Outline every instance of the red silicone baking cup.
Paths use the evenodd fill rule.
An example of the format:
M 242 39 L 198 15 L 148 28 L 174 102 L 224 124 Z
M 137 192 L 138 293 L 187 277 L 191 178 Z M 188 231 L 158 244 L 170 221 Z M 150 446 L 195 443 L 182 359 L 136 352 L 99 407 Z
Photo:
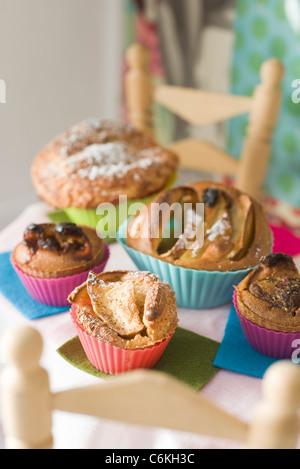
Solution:
M 104 242 L 105 252 L 105 260 L 100 264 L 87 271 L 76 274 L 71 276 L 58 278 L 40 278 L 31 276 L 25 273 L 12 261 L 12 265 L 14 268 L 20 279 L 27 291 L 34 300 L 45 305 L 59 307 L 66 307 L 70 305 L 67 299 L 69 295 L 75 288 L 83 283 L 87 280 L 88 275 L 91 270 L 97 274 L 103 271 L 107 263 L 110 254 L 108 245 Z
M 297 349 L 299 349 L 300 341 L 300 332 L 292 333 L 288 333 L 269 330 L 256 325 L 243 317 L 237 305 L 237 294 L 235 290 L 233 300 L 234 306 L 244 333 L 246 339 L 249 344 L 254 349 L 260 353 L 267 356 L 278 359 L 288 359 L 293 358 L 293 353 L 297 354 Z
M 78 322 L 76 316 L 76 306 L 73 305 L 70 311 L 71 318 L 79 339 L 89 361 L 94 367 L 103 372 L 114 375 L 137 369 L 149 369 L 153 368 L 161 357 L 170 341 L 173 334 L 167 339 L 151 347 L 143 349 L 136 349 L 132 350 L 128 349 L 123 349 L 104 342 L 87 334 Z

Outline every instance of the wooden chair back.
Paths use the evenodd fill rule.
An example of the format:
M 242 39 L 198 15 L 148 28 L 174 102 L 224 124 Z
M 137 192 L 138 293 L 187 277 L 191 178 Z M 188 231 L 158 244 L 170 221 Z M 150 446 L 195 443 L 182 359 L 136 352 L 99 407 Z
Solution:
M 52 415 L 54 411 L 70 412 L 130 423 L 187 432 L 236 441 L 251 449 L 292 449 L 297 447 L 299 427 L 298 411 L 300 404 L 300 369 L 290 361 L 279 361 L 268 369 L 263 381 L 263 399 L 256 407 L 250 423 L 246 423 L 221 409 L 202 395 L 166 374 L 160 372 L 140 370 L 126 373 L 95 385 L 81 387 L 54 393 L 50 390 L 48 373 L 39 364 L 43 348 L 43 340 L 38 331 L 28 326 L 22 326 L 8 330 L 3 338 L 4 352 L 7 362 L 1 375 L 1 410 L 6 449 L 53 449 L 54 439 L 52 432 Z
M 134 44 L 127 50 L 127 60 L 129 68 L 125 78 L 125 87 L 126 103 L 129 121 L 133 126 L 150 134 L 154 135 L 153 120 L 153 102 L 156 101 L 190 124 L 202 126 L 219 123 L 240 115 L 249 113 L 249 126 L 239 161 L 212 144 L 195 138 L 188 138 L 174 142 L 168 146 L 179 155 L 182 167 L 200 171 L 219 174 L 234 177 L 234 185 L 255 198 L 259 198 L 263 186 L 270 157 L 273 133 L 277 122 L 282 97 L 280 88 L 284 73 L 284 68 L 281 62 L 275 58 L 265 61 L 261 68 L 261 82 L 255 89 L 252 97 L 230 95 L 174 86 L 162 85 L 154 87 L 149 71 L 148 62 L 148 52 L 141 44 Z

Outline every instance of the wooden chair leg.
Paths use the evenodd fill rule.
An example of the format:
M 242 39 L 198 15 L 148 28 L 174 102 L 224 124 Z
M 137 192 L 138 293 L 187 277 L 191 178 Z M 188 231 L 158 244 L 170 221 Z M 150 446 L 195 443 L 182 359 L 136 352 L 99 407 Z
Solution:
M 147 49 L 139 44 L 134 44 L 127 50 L 126 58 L 129 66 L 129 70 L 126 75 L 125 82 L 125 89 L 126 103 L 128 114 L 130 124 L 137 129 L 147 133 L 152 136 L 154 135 L 152 110 L 153 106 L 153 87 L 151 75 L 150 75 L 148 70 L 149 56 Z
M 300 369 L 290 361 L 280 361 L 269 367 L 263 380 L 263 399 L 256 409 L 249 432 L 247 446 L 250 449 L 296 449 L 300 427 L 298 412 L 300 404 Z
M 1 375 L 1 402 L 3 426 L 5 438 L 5 448 L 10 449 L 49 449 L 53 448 L 52 425 L 52 398 L 49 384 L 48 373 L 38 364 L 42 353 L 43 343 L 41 336 L 36 330 L 29 327 L 20 327 L 7 332 L 3 339 L 4 351 L 8 363 Z
M 239 165 L 238 175 L 235 183 L 236 187 L 255 198 L 259 198 L 260 194 L 265 178 L 271 151 L 271 142 L 275 125 L 276 125 L 281 103 L 282 94 L 280 89 L 280 85 L 284 74 L 284 68 L 280 61 L 276 59 L 270 59 L 263 64 L 261 70 L 261 76 L 262 82 L 255 90 L 253 97 L 253 102 L 249 120 L 249 126 L 247 130 L 247 136 L 244 145 Z

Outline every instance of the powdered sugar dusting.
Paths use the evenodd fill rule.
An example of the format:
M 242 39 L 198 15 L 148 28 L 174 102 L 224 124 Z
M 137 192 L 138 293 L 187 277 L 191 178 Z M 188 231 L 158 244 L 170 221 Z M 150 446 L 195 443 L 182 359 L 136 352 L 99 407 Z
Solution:
M 93 181 L 102 178 L 112 181 L 120 180 L 127 176 L 140 183 L 145 178 L 145 174 L 150 167 L 160 168 L 162 163 L 162 155 L 161 148 L 155 144 L 151 145 L 151 140 L 143 140 L 131 125 L 97 118 L 89 118 L 71 127 L 65 131 L 52 142 L 54 152 L 60 154 L 46 162 L 41 175 L 41 181 L 50 178 L 63 179 L 67 177 L 71 179 L 82 179 Z
M 81 123 L 97 131 L 101 130 L 102 129 L 107 131 L 108 130 L 116 135 L 121 135 L 124 131 L 126 132 L 132 130 L 133 128 L 128 124 L 123 123 L 116 121 L 106 119 L 98 118 L 89 118 L 85 120 Z
M 122 178 L 131 171 L 135 181 L 139 181 L 141 177 L 139 170 L 143 172 L 148 168 L 154 164 L 160 164 L 160 157 L 158 151 L 156 154 L 156 147 L 150 148 L 145 155 L 142 151 L 134 155 L 126 144 L 119 142 L 107 142 L 109 143 L 94 144 L 87 146 L 83 150 L 65 158 L 58 163 L 49 161 L 42 175 L 42 180 L 51 177 L 64 177 L 67 175 L 71 178 L 78 177 L 92 181 L 104 176 L 108 179 L 115 177 Z
M 117 138 L 120 138 L 124 133 L 132 130 L 131 126 L 117 122 L 96 118 L 89 118 L 73 126 L 66 131 L 60 138 L 59 152 L 64 158 L 84 148 L 88 140 L 94 143 L 104 142 L 107 137 L 112 134 Z
M 211 228 L 207 230 L 208 238 L 207 238 L 210 242 L 214 241 L 217 237 L 221 236 L 226 240 L 230 239 L 230 236 L 226 234 L 226 231 L 230 230 L 231 226 L 228 216 L 228 214 L 223 214 L 222 218 L 219 219 Z
M 41 178 L 42 180 L 53 177 L 58 177 L 62 174 L 61 171 L 60 167 L 54 162 L 50 161 L 46 166 L 44 170 L 41 175 Z
M 66 162 L 67 171 L 74 177 L 79 176 L 82 178 L 87 178 L 92 181 L 101 176 L 105 176 L 109 178 L 117 175 L 121 177 L 128 173 L 129 171 L 139 169 L 145 169 L 153 164 L 153 158 L 136 158 L 129 150 L 125 144 L 117 142 L 109 142 L 111 143 L 99 144 L 95 144 L 88 146 L 81 152 L 69 157 Z M 135 173 L 134 178 L 138 179 L 138 173 Z

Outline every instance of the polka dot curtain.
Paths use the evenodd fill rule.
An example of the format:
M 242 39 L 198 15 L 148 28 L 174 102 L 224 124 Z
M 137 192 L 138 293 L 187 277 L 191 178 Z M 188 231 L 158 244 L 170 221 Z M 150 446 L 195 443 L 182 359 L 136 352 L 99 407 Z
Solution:
M 259 80 L 259 70 L 263 61 L 271 57 L 276 57 L 282 61 L 286 69 L 286 74 L 282 85 L 283 93 L 283 99 L 282 108 L 274 137 L 271 161 L 265 184 L 266 192 L 272 196 L 300 208 L 300 103 L 293 102 L 292 95 L 295 90 L 292 86 L 294 80 L 300 79 L 300 0 L 237 0 L 235 27 L 235 42 L 232 72 L 232 93 L 243 95 L 251 95 Z M 240 154 L 247 127 L 248 117 L 244 116 L 231 120 L 229 125 L 228 142 L 228 152 L 238 158 Z

